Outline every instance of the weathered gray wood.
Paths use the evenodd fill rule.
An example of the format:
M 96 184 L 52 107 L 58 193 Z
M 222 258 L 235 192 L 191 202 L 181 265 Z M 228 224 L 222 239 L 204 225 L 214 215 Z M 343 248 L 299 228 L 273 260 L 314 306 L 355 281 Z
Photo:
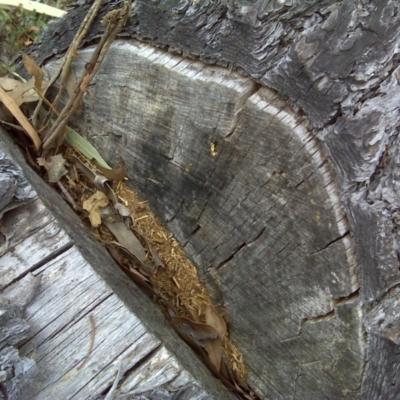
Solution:
M 110 290 L 98 275 L 93 273 L 91 266 L 85 261 L 74 246 L 33 273 L 41 278 L 41 284 L 34 300 L 27 308 L 26 318 L 31 326 L 31 337 L 20 350 L 22 355 L 34 357 L 41 375 L 35 386 L 31 387 L 29 399 L 52 399 L 56 398 L 87 399 L 104 393 L 114 380 L 120 361 L 125 372 L 129 370 L 124 377 L 124 383 L 117 392 L 121 394 L 132 389 L 131 382 L 137 393 L 143 393 L 158 387 L 163 387 L 178 376 L 182 368 L 163 346 L 161 341 L 149 333 L 139 319 L 132 314 Z M 95 321 L 94 345 L 85 365 L 80 369 L 90 346 L 92 328 L 89 319 L 90 315 Z M 141 362 L 149 357 L 149 361 L 142 367 Z
M 40 279 L 28 274 L 22 279 L 10 286 L 0 294 L 0 399 L 16 400 L 23 398 L 25 393 L 29 390 L 36 378 L 38 373 L 37 367 L 33 359 L 25 357 L 21 357 L 16 347 L 20 345 L 29 337 L 29 325 L 24 318 L 24 309 L 34 296 Z
M 31 187 L 24 177 L 24 176 L 20 174 L 18 169 L 9 158 L 7 158 L 3 152 L 0 155 L 0 220 L 4 213 L 15 208 L 19 207 L 33 198 L 35 194 Z M 0 256 L 1 254 L 1 247 L 0 249 Z M 0 240 L 0 246 L 2 243 Z
M 326 236 L 301 234 L 314 248 L 302 244 L 296 249 L 295 230 L 304 230 L 301 224 L 286 225 L 280 221 L 290 221 L 294 203 L 298 211 L 309 201 L 293 195 L 283 208 L 262 204 L 263 195 L 252 197 L 257 170 L 251 160 L 251 151 L 265 151 L 263 136 L 260 132 L 253 148 L 234 132 L 223 140 L 217 160 L 231 159 L 225 163 L 225 180 L 212 181 L 216 175 L 205 156 L 183 163 L 180 171 L 159 180 L 174 159 L 167 145 L 171 137 L 164 135 L 158 143 L 138 143 L 140 157 L 131 161 L 136 167 L 135 176 L 153 175 L 142 191 L 180 239 L 204 271 L 210 265 L 215 279 L 221 279 L 226 293 L 218 293 L 221 299 L 241 290 L 244 302 L 241 315 L 249 312 L 248 301 L 258 300 L 260 293 L 270 292 L 268 307 L 256 308 L 256 314 L 285 310 L 291 333 L 297 328 L 297 334 L 311 323 L 302 319 L 298 299 L 289 295 L 301 286 L 313 285 L 315 274 L 307 271 L 324 257 L 325 277 L 337 272 L 337 267 L 328 267 L 329 263 L 341 265 L 339 252 L 352 275 L 358 270 L 361 304 L 357 305 L 357 292 L 347 300 L 339 298 L 335 315 L 330 314 L 327 305 L 325 317 L 314 321 L 321 329 L 339 318 L 341 308 L 354 307 L 354 316 L 347 322 L 355 323 L 347 337 L 356 338 L 361 354 L 352 354 L 358 361 L 351 393 L 341 394 L 349 399 L 360 393 L 363 398 L 394 397 L 400 390 L 400 380 L 393 379 L 389 385 L 388 376 L 395 376 L 400 365 L 396 357 L 380 357 L 398 351 L 398 333 L 378 327 L 398 323 L 399 317 L 390 315 L 391 305 L 384 300 L 400 283 L 398 254 L 399 208 L 398 180 L 399 146 L 398 140 L 399 112 L 398 68 L 397 57 L 400 35 L 400 5 L 395 1 L 285 1 L 281 2 L 232 0 L 227 2 L 205 2 L 174 0 L 154 2 L 138 0 L 123 34 L 184 55 L 236 69 L 260 83 L 276 90 L 296 111 L 299 124 L 302 115 L 308 123 L 317 148 L 323 147 L 331 162 L 324 162 L 326 156 L 321 156 L 321 166 L 328 169 L 328 177 L 338 189 L 350 224 L 348 228 L 330 195 L 331 206 L 322 215 L 335 215 L 330 231 L 333 241 L 326 241 Z M 280 366 L 281 376 L 275 376 L 265 390 L 274 396 L 307 398 L 326 383 L 325 379 L 316 386 L 311 382 L 304 383 L 310 392 L 304 391 L 299 373 L 303 365 L 289 350 L 277 346 L 264 353 L 265 359 L 275 366 L 263 374 L 276 373 L 275 360 L 288 351 L 288 370 Z M 86 5 L 73 13 L 51 29 L 37 52 L 40 61 L 44 61 L 64 51 L 87 9 Z M 129 116 L 133 104 L 124 102 L 118 129 L 114 125 L 105 134 L 125 136 L 127 131 L 138 125 L 139 135 L 167 129 L 159 123 L 176 109 L 161 104 L 148 122 Z M 214 103 L 206 103 L 196 109 L 211 123 L 198 126 L 185 123 L 185 132 L 201 132 L 200 140 L 196 135 L 191 155 L 220 135 L 215 118 L 210 111 Z M 105 99 L 97 119 L 86 120 L 85 126 L 92 125 L 93 141 L 111 143 L 99 129 L 118 108 L 112 106 L 126 90 L 116 78 L 111 104 Z M 271 152 L 278 161 L 290 160 L 294 151 L 306 158 L 287 166 L 295 177 L 298 168 L 300 175 L 315 162 L 305 147 L 284 143 Z M 320 199 L 322 205 L 325 187 L 319 179 L 327 175 L 317 168 L 298 188 L 300 193 L 314 180 L 310 197 Z M 283 168 L 285 174 L 272 176 L 272 183 L 289 184 L 276 194 L 276 201 L 289 193 L 291 182 Z M 260 266 L 270 262 L 269 251 L 277 267 L 274 274 L 250 275 L 260 271 Z M 220 202 L 216 200 L 224 186 L 235 175 L 239 181 Z M 257 225 L 266 208 L 278 222 L 271 220 L 264 231 Z M 238 274 L 225 271 L 243 271 L 241 262 L 247 265 L 248 281 L 239 281 Z M 365 346 L 361 343 L 361 313 L 364 317 L 368 340 Z M 152 80 L 170 92 L 171 88 L 154 70 Z M 256 331 L 247 345 L 253 349 L 255 342 L 263 342 L 263 333 Z M 242 212 L 242 221 L 249 210 L 255 210 L 255 217 L 241 225 L 237 219 Z M 292 265 L 302 264 L 304 272 L 289 279 Z M 357 268 L 353 269 L 351 236 L 355 243 Z M 95 25 L 87 42 L 99 35 L 101 25 Z M 252 251 L 262 240 L 269 244 L 259 253 Z M 299 291 L 299 298 L 310 306 L 307 302 L 309 290 Z M 249 111 L 245 109 L 235 123 L 240 127 Z M 107 68 L 106 74 L 112 74 L 114 69 L 127 69 L 123 64 Z M 252 222 L 254 236 L 241 241 L 239 236 L 251 231 Z M 149 158 L 155 161 L 150 170 L 142 163 Z M 175 207 L 162 207 L 166 196 Z M 351 376 L 332 356 L 331 362 Z M 309 355 L 319 340 L 315 333 Z M 96 102 L 108 89 L 101 86 Z M 207 213 L 205 209 L 212 206 L 221 212 Z M 374 317 L 383 311 L 383 320 L 380 324 Z M 320 241 L 332 244 L 325 248 L 315 245 Z M 103 14 L 114 6 L 111 1 L 104 7 Z M 218 113 L 223 115 L 226 105 L 218 106 Z M 314 309 L 302 308 L 312 318 Z M 335 390 L 346 383 L 334 382 Z M 305 211 L 301 223 L 311 216 Z M 265 238 L 271 228 L 276 235 Z M 153 181 L 161 182 L 163 186 L 151 186 Z M 195 192 L 203 182 L 204 192 Z M 275 321 L 266 328 L 275 331 Z M 118 150 L 126 148 L 127 143 L 120 143 Z M 290 124 L 280 121 L 288 132 Z M 194 179 L 187 178 L 192 167 Z M 250 263 L 253 256 L 259 257 L 256 263 Z M 346 278 L 336 279 L 346 286 Z M 207 88 L 210 99 L 214 88 Z M 386 372 L 380 375 L 380 363 Z M 230 209 L 234 218 L 226 217 Z M 249 127 L 255 125 L 250 116 Z M 154 96 L 154 86 L 148 94 Z M 318 368 L 307 363 L 307 368 Z
M 1 258 L 2 266 L 0 280 L 0 290 L 27 273 L 41 265 L 46 259 L 50 259 L 72 246 L 72 241 L 57 224 L 41 202 L 36 200 L 27 204 L 5 214 L 1 222 L 2 227 L 2 231 L 5 236 L 8 250 Z
M 120 42 L 113 46 L 95 81 L 93 100 L 85 102 L 85 114 L 80 118 L 79 127 L 110 163 L 116 162 L 115 154 L 122 156 L 135 188 L 149 202 L 179 239 L 220 302 L 227 308 L 232 336 L 245 355 L 251 374 L 251 380 L 264 395 L 283 393 L 297 392 L 313 396 L 323 393 L 339 398 L 345 392 L 356 392 L 361 380 L 364 347 L 360 329 L 358 287 L 351 240 L 327 159 L 318 143 L 307 131 L 304 122 L 269 90 L 259 88 L 248 79 L 224 69 L 207 67 L 202 63 L 185 60 L 144 45 Z M 90 49 L 82 52 L 82 59 L 90 58 Z
M 26 210 L 18 216 L 13 214 L 15 210 L 9 211 L 3 216 L 8 234 L 11 230 L 11 222 L 14 217 L 20 229 L 26 226 L 32 235 L 15 235 L 14 239 L 21 249 L 20 254 L 27 260 L 31 257 L 35 262 L 21 262 L 13 280 L 24 280 L 23 276 L 31 271 L 41 282 L 36 294 L 26 311 L 24 330 L 25 342 L 20 351 L 23 360 L 36 361 L 39 375 L 21 399 L 97 399 L 124 398 L 141 394 L 155 398 L 159 396 L 170 399 L 180 390 L 184 399 L 233 398 L 232 394 L 225 390 L 220 382 L 213 377 L 167 324 L 157 306 L 129 280 L 115 264 L 103 247 L 99 245 L 61 198 L 24 164 L 23 166 L 29 180 L 53 208 L 51 212 L 37 199 L 29 204 L 30 210 L 38 211 L 36 223 L 27 219 Z M 23 156 L 2 130 L 0 134 L 2 147 L 23 163 Z M 59 228 L 56 235 L 45 235 L 41 232 L 54 223 L 54 212 L 61 227 L 66 225 L 69 235 Z M 0 268 L 8 273 L 7 266 L 15 261 L 9 254 L 16 251 L 10 248 L 0 259 Z M 35 236 L 43 248 L 49 248 L 46 254 L 38 252 Z M 53 250 L 59 244 L 59 235 L 66 240 L 67 245 Z M 15 297 L 9 285 L 3 292 Z M 89 260 L 90 264 L 82 256 L 79 247 Z M 88 356 L 92 338 L 94 337 L 93 347 Z M 33 226 L 39 229 L 32 234 Z M 117 385 L 115 389 L 110 389 L 113 383 Z M 27 329 L 30 324 L 31 330 L 27 335 Z M 95 327 L 93 336 L 92 320 Z M 20 303 L 26 297 L 21 296 Z

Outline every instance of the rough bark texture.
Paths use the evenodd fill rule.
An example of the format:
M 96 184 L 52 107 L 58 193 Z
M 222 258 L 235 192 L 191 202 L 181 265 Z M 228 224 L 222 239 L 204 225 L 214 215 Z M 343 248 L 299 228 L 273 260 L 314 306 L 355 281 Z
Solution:
M 223 83 L 214 95 L 210 77 L 199 82 L 194 79 L 203 67 L 177 69 L 172 65 L 153 61 L 157 66 L 146 65 L 155 88 L 140 100 L 144 103 L 157 96 L 158 106 L 151 104 L 148 109 L 135 109 L 124 90 L 144 94 L 144 89 L 131 82 L 132 76 L 122 61 L 109 60 L 98 81 L 96 104 L 88 104 L 84 124 L 95 142 L 123 154 L 129 146 L 133 157 L 124 160 L 135 170 L 136 186 L 174 231 L 211 285 L 227 304 L 233 335 L 247 355 L 253 381 L 262 394 L 276 398 L 311 398 L 319 394 L 327 398 L 395 398 L 400 389 L 398 369 L 399 318 L 396 308 L 399 273 L 398 201 L 399 126 L 398 51 L 400 24 L 400 4 L 395 0 L 369 1 L 255 1 L 201 2 L 176 0 L 153 2 L 138 0 L 122 36 L 134 38 L 207 63 L 235 69 L 255 82 L 250 88 L 226 88 L 227 103 L 216 100 Z M 53 26 L 35 53 L 42 63 L 64 51 L 86 11 L 86 5 Z M 165 121 L 173 121 L 176 102 L 183 107 L 191 96 L 195 112 L 182 111 L 189 118 L 180 136 L 173 125 L 165 126 Z M 187 90 L 167 84 L 174 73 L 193 81 Z M 349 223 L 349 228 L 335 199 L 335 185 L 338 189 Z M 356 281 L 351 258 L 353 244 L 347 229 L 354 240 L 358 277 Z M 215 161 L 203 153 L 212 143 L 217 144 Z M 111 88 L 110 78 L 116 69 L 123 78 Z M 274 89 L 285 105 L 275 99 L 259 84 Z M 321 229 L 315 216 L 320 207 L 324 208 Z M 95 25 L 88 43 L 97 37 L 102 27 Z M 302 144 L 300 130 L 305 132 L 310 148 Z M 286 111 L 274 119 L 271 107 Z M 101 97 L 107 93 L 106 80 L 113 99 Z M 364 334 L 361 330 L 360 312 L 364 317 Z M 115 5 L 111 2 L 106 4 L 103 14 Z M 195 119 L 195 113 L 203 116 L 202 124 Z M 203 87 L 204 91 L 197 98 L 193 95 Z M 327 277 L 339 271 L 340 278 Z M 132 117 L 133 109 L 143 113 Z M 175 103 L 167 103 L 176 93 Z M 138 133 L 126 133 L 138 128 Z
M 33 384 L 37 374 L 37 368 L 34 360 L 26 357 L 20 357 L 17 347 L 26 340 L 30 332 L 30 326 L 24 317 L 25 308 L 33 298 L 40 280 L 28 274 L 20 281 L 13 284 L 3 291 L 3 286 L 0 279 L 0 322 L 0 399 L 21 399 Z M 9 248 L 9 238 L 5 234 L 2 219 L 3 215 L 10 210 L 15 209 L 32 200 L 35 194 L 31 186 L 22 174 L 20 169 L 0 150 L 0 258 Z M 0 273 L 3 278 L 5 272 L 0 261 Z
M 32 299 L 39 283 L 41 280 L 29 274 L 23 279 L 1 292 L 0 299 L 0 399 L 18 400 L 24 398 L 34 383 L 38 373 L 35 361 L 31 358 L 25 357 L 21 357 L 17 348 L 29 337 L 30 331 L 30 324 L 24 319 L 24 311 L 26 307 Z M 25 181 L 22 177 L 21 181 Z

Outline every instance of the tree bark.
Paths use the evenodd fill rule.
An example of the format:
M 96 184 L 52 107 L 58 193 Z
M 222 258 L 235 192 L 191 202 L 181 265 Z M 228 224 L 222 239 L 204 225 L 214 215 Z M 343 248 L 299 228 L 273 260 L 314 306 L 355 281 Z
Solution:
M 245 355 L 249 368 L 251 382 L 265 398 L 333 398 L 394 399 L 400 395 L 400 382 L 398 377 L 400 333 L 399 303 L 399 180 L 399 70 L 400 4 L 393 0 L 301 1 L 238 0 L 207 2 L 181 0 L 137 1 L 119 42 L 113 46 L 95 82 L 93 100 L 86 100 L 79 126 L 111 164 L 118 164 L 117 154 L 123 157 L 134 188 L 146 199 L 185 248 L 218 301 L 227 308 L 231 334 Z M 42 65 L 65 51 L 89 6 L 82 6 L 51 26 L 34 52 Z M 85 43 L 89 46 L 99 35 L 102 28 L 97 21 Z M 117 6 L 113 1 L 105 3 L 102 15 Z M 90 48 L 81 51 L 83 60 L 89 59 Z M 76 69 L 83 68 L 83 61 L 77 60 Z

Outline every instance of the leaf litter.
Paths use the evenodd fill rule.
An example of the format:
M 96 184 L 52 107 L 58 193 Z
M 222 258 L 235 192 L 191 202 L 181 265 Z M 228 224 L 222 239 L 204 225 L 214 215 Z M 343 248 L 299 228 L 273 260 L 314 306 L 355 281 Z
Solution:
M 260 399 L 246 382 L 247 374 L 242 355 L 230 339 L 226 312 L 215 308 L 203 282 L 198 277 L 196 268 L 190 263 L 180 245 L 150 209 L 149 205 L 127 186 L 123 160 L 119 160 L 120 168 L 111 169 L 94 147 L 76 132 L 67 126 L 68 119 L 78 112 L 84 93 L 88 92 L 88 86 L 97 72 L 108 49 L 129 16 L 132 4 L 125 2 L 121 8 L 110 12 L 102 19 L 105 29 L 91 60 L 87 62 L 81 77 L 77 79 L 71 70 L 72 63 L 79 55 L 77 51 L 101 7 L 102 0 L 96 0 L 87 14 L 57 72 L 48 82 L 44 78 L 45 74 L 31 57 L 22 55 L 24 66 L 32 78 L 28 80 L 0 76 L 0 116 L 7 115 L 8 121 L 0 118 L 0 122 L 26 150 L 27 161 L 51 183 L 92 230 L 99 241 L 104 245 L 121 268 L 159 304 L 166 318 L 180 335 L 199 355 L 216 376 L 241 399 Z M 51 87 L 59 90 L 52 102 L 45 96 Z M 62 98 L 67 100 L 63 108 L 59 110 L 58 105 Z

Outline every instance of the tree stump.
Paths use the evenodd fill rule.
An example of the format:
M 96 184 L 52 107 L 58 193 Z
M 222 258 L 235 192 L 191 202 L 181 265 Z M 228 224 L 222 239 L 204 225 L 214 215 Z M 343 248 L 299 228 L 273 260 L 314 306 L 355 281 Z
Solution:
M 395 398 L 400 394 L 399 367 L 399 231 L 398 171 L 399 83 L 398 51 L 400 24 L 400 6 L 394 0 L 326 2 L 290 0 L 276 2 L 239 0 L 207 2 L 177 0 L 137 1 L 120 39 L 112 46 L 91 89 L 94 97 L 84 101 L 84 112 L 76 123 L 109 163 L 116 166 L 122 156 L 133 187 L 152 207 L 184 247 L 219 304 L 227 308 L 231 335 L 246 357 L 251 382 L 262 397 L 278 399 L 342 398 L 347 399 Z M 89 6 L 83 6 L 50 27 L 35 54 L 40 63 L 55 62 L 54 56 L 63 54 Z M 81 49 L 75 68 L 82 69 L 93 48 Z M 85 43 L 90 44 L 98 37 L 102 26 L 97 21 Z M 117 6 L 112 0 L 104 5 L 102 15 Z

